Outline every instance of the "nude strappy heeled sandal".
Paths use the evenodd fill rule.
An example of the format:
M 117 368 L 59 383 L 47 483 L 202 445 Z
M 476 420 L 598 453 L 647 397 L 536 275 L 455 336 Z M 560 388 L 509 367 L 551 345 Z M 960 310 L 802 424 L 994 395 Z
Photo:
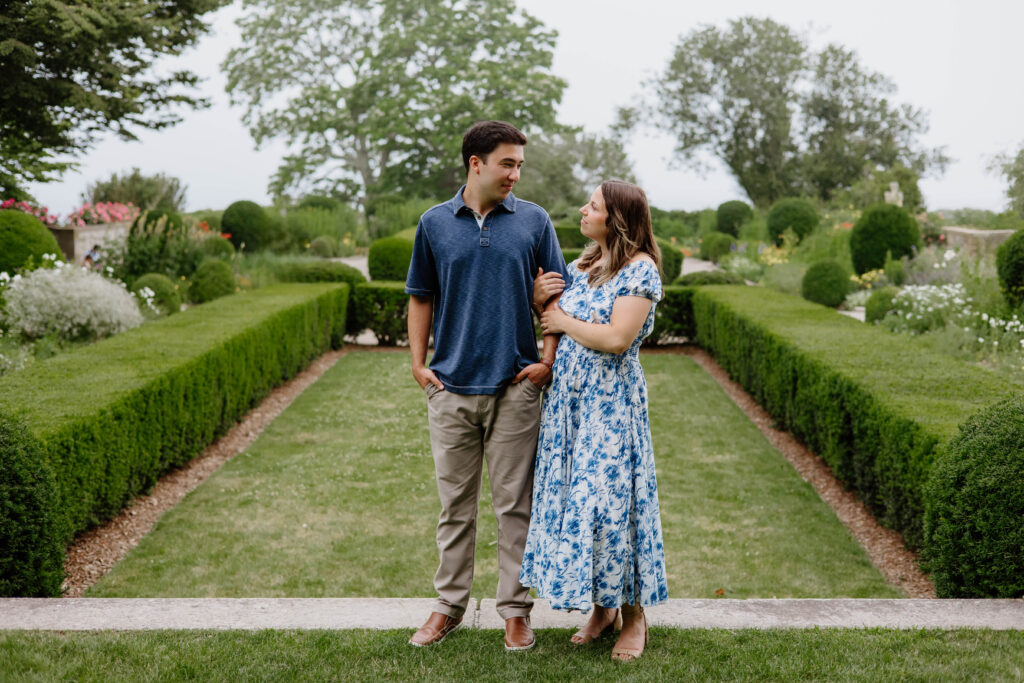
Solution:
M 643 608 L 631 605 L 623 604 L 621 610 L 634 616 L 634 619 L 638 614 L 644 621 L 644 640 L 643 645 L 639 649 L 635 648 L 621 647 L 617 646 L 613 648 L 611 655 L 612 661 L 627 662 L 632 662 L 637 660 L 642 654 L 649 639 L 649 632 L 645 614 Z
M 570 640 L 575 645 L 582 645 L 592 642 L 610 630 L 612 631 L 621 629 L 622 619 L 621 609 L 616 608 L 615 612 L 615 616 L 612 621 L 603 628 L 595 636 L 584 632 L 584 629 L 581 629 L 574 634 L 573 638 L 579 637 L 581 640 Z

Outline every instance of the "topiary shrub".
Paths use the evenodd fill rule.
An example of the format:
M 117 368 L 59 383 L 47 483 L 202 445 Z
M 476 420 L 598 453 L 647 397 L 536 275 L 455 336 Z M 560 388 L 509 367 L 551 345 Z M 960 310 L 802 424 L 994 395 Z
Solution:
M 655 237 L 656 242 L 661 252 L 661 278 L 664 285 L 670 284 L 674 279 L 680 275 L 683 263 L 684 257 L 683 253 L 670 241 L 659 237 Z
M 254 202 L 242 200 L 234 202 L 224 212 L 221 219 L 221 230 L 230 235 L 230 240 L 237 249 L 241 249 L 243 244 L 245 250 L 252 252 L 259 251 L 268 247 L 275 237 L 275 227 L 272 221 L 263 208 Z
M 925 493 L 925 558 L 940 598 L 1024 598 L 1024 488 L 1020 485 L 1024 478 L 1024 395 L 1019 395 L 984 410 L 967 420 L 934 465 Z
M 563 249 L 570 248 L 584 248 L 592 242 L 589 238 L 582 234 L 579 223 L 569 225 L 563 225 L 555 226 L 555 231 L 559 244 Z
M 164 314 L 172 314 L 180 311 L 181 305 L 181 297 L 177 285 L 166 276 L 158 273 L 148 273 L 137 279 L 130 289 L 138 296 L 145 296 L 143 290 L 148 289 L 152 294 L 152 303 Z
M 906 211 L 900 207 L 887 204 L 876 204 L 866 210 L 854 226 L 850 238 L 850 246 L 852 261 L 857 275 L 871 270 L 884 268 L 888 255 L 892 260 L 912 255 L 914 249 L 920 242 L 920 233 L 916 220 Z
M 337 255 L 338 249 L 338 242 L 334 237 L 327 235 L 321 235 L 313 240 L 310 245 L 310 251 L 315 255 L 322 258 L 331 258 Z
M 678 277 L 672 284 L 682 286 L 728 285 L 746 285 L 745 281 L 740 275 L 719 270 L 709 270 L 705 271 L 696 271 Z
M 219 235 L 211 235 L 201 241 L 201 253 L 206 257 L 224 260 L 230 260 L 235 254 L 235 248 L 231 241 Z
M 819 220 L 817 211 L 812 203 L 806 200 L 797 198 L 785 198 L 777 201 L 770 210 L 767 219 L 769 233 L 776 245 L 781 245 L 783 241 L 783 234 L 790 229 L 796 234 L 799 242 L 817 227 Z
M 834 308 L 843 302 L 850 288 L 849 274 L 843 266 L 835 260 L 827 259 L 810 265 L 802 278 L 801 293 L 804 299 L 830 307 Z
M 352 305 L 349 310 L 353 320 L 350 327 L 356 332 L 370 328 L 381 346 L 394 346 L 408 340 L 407 324 L 409 295 L 405 293 L 404 282 L 385 281 L 360 284 L 352 289 Z
M 11 274 L 18 269 L 23 267 L 30 258 L 39 261 L 44 254 L 52 254 L 61 255 L 59 247 L 52 233 L 38 218 L 22 211 L 9 209 L 0 211 L 0 272 Z
M 370 245 L 368 256 L 368 269 L 371 280 L 405 281 L 413 253 L 413 242 L 408 240 L 396 237 L 388 237 L 377 240 Z
M 1018 230 L 1007 239 L 999 248 L 997 252 L 997 273 L 1001 289 L 1006 300 L 1013 308 L 1019 307 L 1024 301 L 1024 230 Z
M 567 265 L 571 263 L 582 255 L 583 249 L 581 248 L 564 248 L 560 251 L 562 251 L 563 258 Z
M 52 471 L 38 441 L 20 424 L 0 413 L 0 597 L 43 597 L 60 596 L 64 574 L 63 561 L 64 533 L 61 528 L 57 488 Z
M 739 237 L 739 228 L 745 222 L 753 218 L 753 211 L 749 205 L 744 202 L 736 200 L 732 200 L 723 203 L 718 206 L 716 213 L 716 231 Z
M 357 284 L 366 282 L 364 275 L 357 269 L 344 263 L 319 260 L 297 260 L 295 261 L 284 261 L 278 264 L 273 271 L 275 276 L 282 282 L 301 282 L 305 283 L 322 282 L 348 282 L 353 292 Z M 346 319 L 346 334 L 353 334 L 360 331 L 359 323 L 352 311 L 353 299 L 350 295 L 349 302 L 349 314 Z
M 701 240 L 700 254 L 700 258 L 706 260 L 717 263 L 719 259 L 731 251 L 734 243 L 732 237 L 727 234 L 713 231 L 703 236 Z
M 189 297 L 195 303 L 204 303 L 235 292 L 236 288 L 235 275 L 230 265 L 224 261 L 217 259 L 207 259 L 199 267 L 194 274 L 189 291 Z
M 896 287 L 883 287 L 873 292 L 865 304 L 865 322 L 870 323 L 880 322 L 890 310 L 893 310 L 893 300 L 900 290 Z

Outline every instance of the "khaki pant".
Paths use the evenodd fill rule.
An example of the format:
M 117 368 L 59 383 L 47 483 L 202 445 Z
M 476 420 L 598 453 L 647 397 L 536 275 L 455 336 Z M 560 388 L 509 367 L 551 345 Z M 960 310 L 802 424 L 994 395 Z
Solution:
M 495 395 L 464 395 L 440 390 L 430 383 L 426 386 L 432 452 L 442 510 L 435 533 L 441 561 L 433 582 L 439 597 L 434 610 L 457 618 L 463 614 L 468 603 L 473 578 L 477 520 L 483 461 L 486 457 L 494 511 L 498 528 L 498 566 L 497 611 L 503 619 L 529 615 L 533 603 L 528 591 L 518 580 L 529 523 L 534 464 L 540 420 L 540 390 L 527 378 Z

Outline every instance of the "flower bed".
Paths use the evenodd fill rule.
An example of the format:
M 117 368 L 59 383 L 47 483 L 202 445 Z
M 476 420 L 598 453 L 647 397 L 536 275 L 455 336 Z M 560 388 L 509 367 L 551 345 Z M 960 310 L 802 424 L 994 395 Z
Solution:
M 60 595 L 64 546 L 79 532 L 116 514 L 127 501 L 153 484 L 161 473 L 190 460 L 271 390 L 329 348 L 341 346 L 349 287 L 345 284 L 292 284 L 274 286 L 223 298 L 153 322 L 69 354 L 62 354 L 0 379 L 0 595 Z

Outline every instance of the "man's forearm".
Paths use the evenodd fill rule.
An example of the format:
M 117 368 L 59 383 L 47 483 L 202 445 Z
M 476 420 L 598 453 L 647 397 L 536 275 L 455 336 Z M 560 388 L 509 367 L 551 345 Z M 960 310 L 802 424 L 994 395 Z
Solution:
M 409 303 L 408 324 L 408 334 L 413 368 L 425 366 L 430 330 L 432 321 L 433 299 L 411 295 Z

